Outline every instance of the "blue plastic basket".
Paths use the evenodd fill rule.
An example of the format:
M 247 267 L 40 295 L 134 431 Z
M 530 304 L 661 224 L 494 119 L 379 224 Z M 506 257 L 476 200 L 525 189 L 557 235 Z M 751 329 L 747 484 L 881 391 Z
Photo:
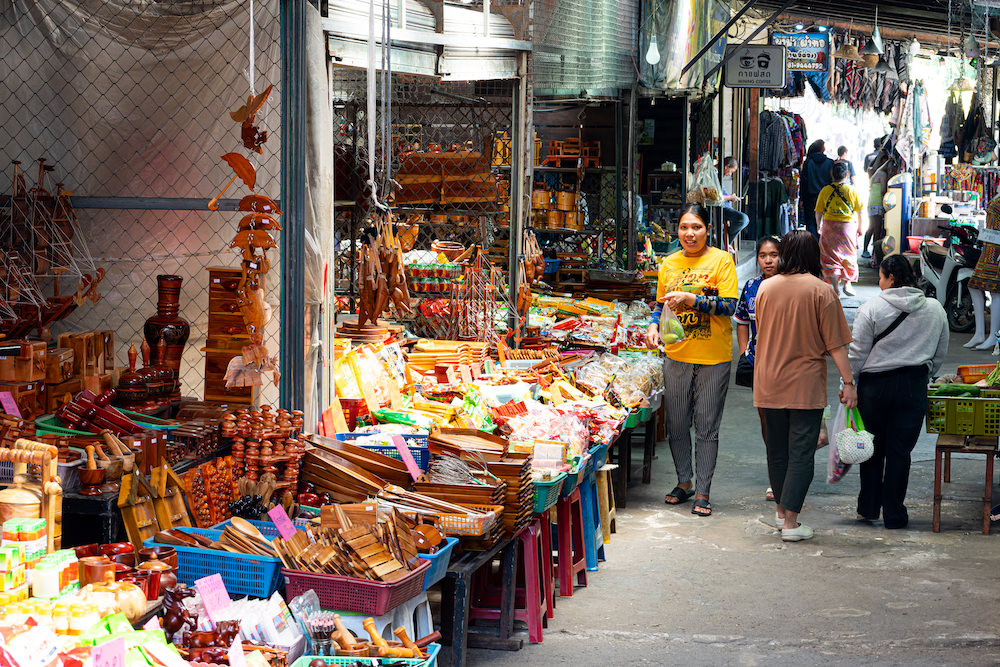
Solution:
M 429 465 L 428 434 L 402 434 L 403 439 L 407 442 L 410 452 L 421 471 L 426 471 Z M 357 446 L 394 459 L 401 460 L 399 453 L 394 445 L 382 445 L 358 444 Z M 336 434 L 335 439 L 346 442 L 350 442 L 366 436 L 379 435 L 379 432 L 346 432 Z
M 221 574 L 227 590 L 232 595 L 265 598 L 273 594 L 282 583 L 280 558 L 260 556 L 181 546 L 175 546 L 178 561 L 177 582 L 191 585 L 198 579 L 217 573 Z M 183 527 L 181 531 L 206 537 L 216 542 L 223 531 L 218 530 Z M 158 546 L 151 537 L 142 542 L 144 547 Z
M 559 269 L 561 265 L 561 259 L 544 259 L 544 274 L 552 274 L 556 273 Z
M 585 455 L 585 458 L 579 461 L 575 468 L 567 473 L 560 492 L 560 498 L 568 497 L 577 487 L 580 477 L 586 473 L 590 458 L 589 456 Z
M 272 540 L 280 535 L 275 524 L 269 521 L 251 520 L 247 521 L 255 526 L 268 540 Z M 300 530 L 304 529 L 310 522 L 308 519 L 294 519 L 293 524 Z M 213 530 L 223 531 L 225 527 L 231 524 L 231 518 L 213 526 Z
M 596 470 L 602 467 L 607 462 L 608 446 L 605 444 L 599 444 L 591 447 L 589 451 L 590 453 L 592 464 L 589 468 L 591 470 Z
M 438 643 L 431 643 L 424 649 L 429 657 L 422 659 L 376 658 L 363 658 L 336 656 L 314 656 L 308 655 L 299 657 L 290 667 L 307 667 L 317 658 L 323 661 L 330 667 L 349 667 L 360 664 L 378 667 L 385 665 L 412 667 L 436 667 L 438 655 L 441 648 Z
M 452 550 L 459 540 L 454 537 L 446 537 L 445 545 L 433 554 L 419 554 L 420 558 L 431 562 L 430 568 L 426 571 L 422 590 L 426 591 L 433 585 L 444 578 L 449 567 Z

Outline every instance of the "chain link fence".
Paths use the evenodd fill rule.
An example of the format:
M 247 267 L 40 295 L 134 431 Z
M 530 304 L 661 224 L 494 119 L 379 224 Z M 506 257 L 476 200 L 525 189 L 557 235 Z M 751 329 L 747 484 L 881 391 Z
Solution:
M 88 301 L 50 328 L 52 333 L 90 328 L 115 331 L 117 365 L 124 366 L 129 342 L 141 343 L 143 322 L 156 312 L 156 274 L 169 273 L 183 277 L 179 314 L 190 322 L 191 332 L 179 369 L 183 396 L 202 396 L 205 343 L 208 335 L 208 266 L 239 267 L 239 256 L 229 249 L 242 213 L 233 211 L 233 200 L 223 201 L 222 211 L 206 211 L 206 204 L 233 176 L 233 169 L 219 157 L 232 151 L 247 157 L 256 170 L 255 193 L 280 198 L 280 35 L 277 0 L 209 0 L 178 3 L 139 3 L 117 0 L 94 3 L 70 3 L 53 0 L 22 0 L 5 4 L 0 19 L 0 46 L 5 54 L 0 63 L 0 166 L 6 174 L 0 194 L 14 194 L 12 161 L 21 161 L 27 188 L 35 187 L 37 159 L 42 158 L 55 169 L 46 175 L 46 188 L 55 195 L 57 182 L 71 192 L 78 222 L 71 232 L 77 268 L 60 274 L 59 288 L 64 295 L 75 290 L 82 274 L 96 267 L 106 271 L 96 304 Z M 240 125 L 228 115 L 246 101 L 251 89 L 250 78 L 258 92 L 275 85 L 253 124 L 269 134 L 259 154 L 243 148 Z M 272 267 L 267 277 L 267 298 L 274 314 L 264 333 L 270 354 L 278 354 L 280 267 L 278 248 L 269 252 Z M 0 201 L 0 224 L 9 230 L 20 222 L 9 196 Z M 237 199 L 252 192 L 239 178 L 224 195 Z M 262 401 L 277 403 L 277 391 L 269 382 L 262 390 Z M 38 285 L 49 296 L 56 282 L 50 277 Z M 23 294 L 4 290 L 9 304 L 23 299 Z M 254 34 L 253 61 L 250 57 L 250 34 Z

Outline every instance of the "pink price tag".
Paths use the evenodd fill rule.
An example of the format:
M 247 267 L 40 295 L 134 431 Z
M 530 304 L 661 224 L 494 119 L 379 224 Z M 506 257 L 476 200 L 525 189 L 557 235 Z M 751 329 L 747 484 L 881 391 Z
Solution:
M 11 392 L 0 392 L 0 406 L 2 406 L 5 413 L 11 415 L 21 418 L 22 416 L 15 400 L 13 397 Z
M 123 637 L 109 642 L 95 646 L 92 650 L 93 667 L 124 667 L 124 661 L 125 646 Z
M 239 637 L 237 637 L 229 649 L 227 654 L 230 667 L 247 667 L 247 665 L 241 641 Z
M 195 586 L 202 599 L 203 603 L 210 618 L 215 622 L 221 619 L 221 614 L 231 605 L 231 600 L 221 575 L 216 573 L 195 581 Z
M 268 511 L 268 515 L 275 525 L 279 533 L 284 540 L 291 540 L 295 535 L 297 530 L 282 506 L 278 505 Z
M 392 440 L 402 460 L 411 476 L 414 480 L 418 479 L 422 473 L 407 445 L 405 439 L 400 435 L 393 435 Z
M 153 616 L 142 626 L 144 630 L 149 631 L 162 629 L 161 628 L 159 617 Z

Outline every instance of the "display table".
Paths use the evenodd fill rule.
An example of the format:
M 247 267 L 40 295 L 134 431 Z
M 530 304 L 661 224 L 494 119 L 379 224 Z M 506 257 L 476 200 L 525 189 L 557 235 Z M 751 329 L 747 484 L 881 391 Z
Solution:
M 994 459 L 998 452 L 998 438 L 994 436 L 966 436 L 942 434 L 938 436 L 935 453 L 933 511 L 932 518 L 932 532 L 940 532 L 941 500 L 983 501 L 983 522 L 982 533 L 987 536 L 990 531 L 990 511 L 992 504 L 992 486 L 994 466 Z M 942 496 L 942 483 L 950 482 L 950 463 L 952 453 L 985 455 L 986 459 L 984 494 L 982 498 L 951 496 Z
M 450 657 L 446 664 L 459 667 L 464 664 L 467 647 L 484 648 L 494 650 L 521 650 L 524 639 L 513 637 L 517 559 L 517 537 L 501 541 L 488 551 L 467 552 L 457 559 L 452 561 L 441 585 L 441 614 L 442 654 Z M 484 632 L 469 632 L 469 621 L 473 574 L 482 567 L 489 565 L 496 555 L 500 554 L 503 583 L 501 594 L 501 612 L 496 634 L 488 634 Z
M 637 428 L 641 427 L 643 436 L 643 462 L 639 472 L 643 484 L 651 484 L 651 473 L 657 439 L 658 418 L 662 405 L 662 393 L 649 398 L 651 407 L 639 411 L 645 415 L 645 422 L 636 417 L 640 424 L 630 427 L 625 427 L 609 445 L 609 458 L 619 466 L 614 475 L 614 490 L 616 505 L 620 507 L 627 507 L 627 488 L 632 478 L 632 439 Z

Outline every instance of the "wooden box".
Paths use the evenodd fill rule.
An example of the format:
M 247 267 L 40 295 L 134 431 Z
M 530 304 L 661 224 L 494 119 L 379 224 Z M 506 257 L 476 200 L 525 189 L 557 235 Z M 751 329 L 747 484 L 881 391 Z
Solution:
M 96 358 L 98 371 L 100 373 L 110 373 L 115 367 L 115 335 L 113 331 L 107 330 L 95 332 L 97 336 Z
M 46 376 L 46 345 L 43 341 L 13 340 L 4 342 L 5 346 L 18 346 L 20 351 L 15 355 L 0 357 L 0 381 L 25 383 L 29 382 L 44 381 Z
M 79 376 L 99 375 L 98 357 L 97 353 L 98 347 L 98 336 L 96 332 L 86 331 L 60 334 L 58 338 L 58 347 L 63 348 L 71 348 L 74 352 L 74 359 L 73 374 Z
M 72 348 L 55 348 L 47 352 L 46 361 L 46 369 L 45 380 L 47 384 L 56 384 L 65 382 L 73 377 L 74 356 L 74 352 Z
M 253 403 L 253 387 L 226 389 L 224 377 L 230 360 L 242 353 L 242 347 L 251 344 L 237 302 L 237 289 L 242 276 L 240 269 L 220 268 L 209 268 L 209 297 L 208 330 L 205 351 L 205 375 L 204 400 L 243 405 Z
M 84 377 L 82 382 L 84 388 L 98 395 L 112 388 L 111 374 L 107 373 L 102 373 L 95 375 L 88 375 Z
M 81 378 L 73 378 L 56 384 L 46 384 L 45 413 L 54 413 L 57 408 L 63 404 L 72 400 L 83 388 L 83 383 Z
M 45 405 L 45 382 L 29 382 L 25 383 L 11 382 L 0 382 L 0 392 L 9 392 L 13 398 L 23 419 L 34 419 L 44 413 Z

